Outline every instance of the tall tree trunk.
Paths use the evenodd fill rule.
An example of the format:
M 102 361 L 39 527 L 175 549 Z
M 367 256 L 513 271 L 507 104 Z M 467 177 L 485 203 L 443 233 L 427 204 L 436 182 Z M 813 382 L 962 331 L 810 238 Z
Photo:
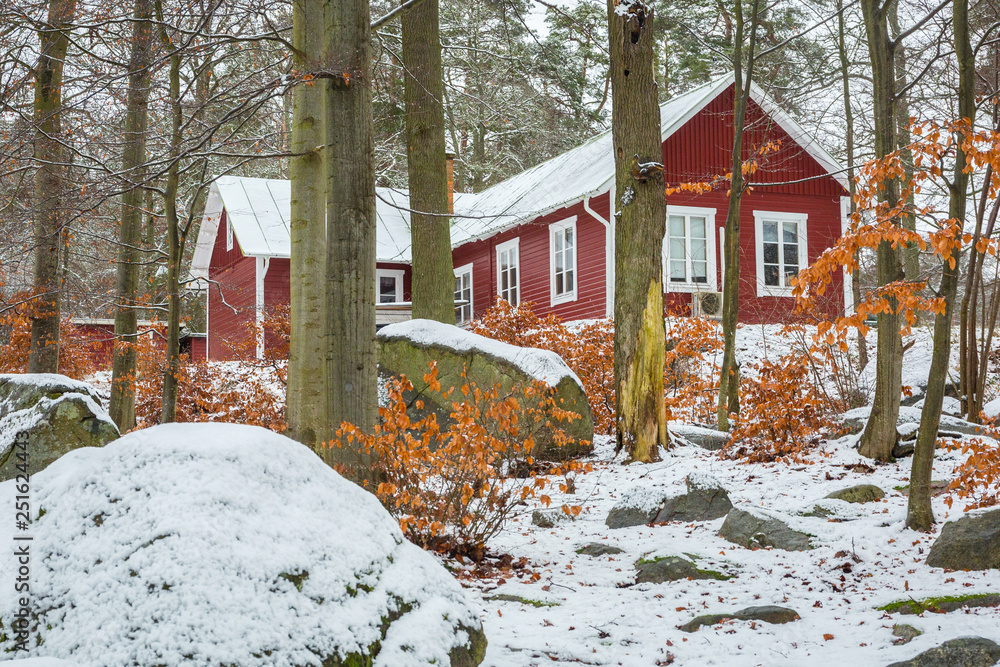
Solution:
M 411 212 L 412 294 L 412 312 L 414 318 L 425 318 L 453 324 L 455 320 L 454 299 L 454 276 L 451 249 L 444 123 L 443 90 L 443 73 L 439 27 L 439 0 L 423 0 L 402 14 L 402 47 L 405 76 L 405 111 L 410 209 L 435 215 L 424 215 Z
M 61 200 L 64 189 L 64 152 L 62 148 L 62 89 L 64 65 L 69 43 L 69 34 L 76 8 L 76 0 L 50 0 L 47 25 L 40 32 L 40 53 L 35 73 L 34 126 L 33 152 L 37 167 L 35 178 L 34 251 L 34 289 L 37 295 L 31 321 L 31 336 L 28 373 L 58 372 L 61 307 L 61 290 L 60 253 L 65 215 Z
M 881 460 L 889 460 L 898 437 L 896 428 L 900 402 L 903 351 L 900 330 L 900 318 L 896 299 L 889 298 L 890 311 L 878 313 L 878 338 L 876 352 L 876 390 L 870 417 L 860 440 L 859 452 L 864 456 Z M 884 3 L 873 0 L 860 0 L 865 23 L 873 75 L 873 88 L 875 156 L 882 159 L 896 149 L 896 136 L 894 52 L 893 43 L 888 34 Z M 877 250 L 877 270 L 879 286 L 885 285 L 903 279 L 900 251 L 893 248 L 890 241 L 882 241 Z M 899 198 L 899 183 L 897 179 L 886 179 L 885 186 L 880 192 L 879 202 L 888 206 L 895 205 Z
M 933 350 L 924 405 L 913 458 L 906 524 L 911 529 L 929 531 L 934 522 L 931 504 L 931 491 L 932 471 L 945 387 L 949 368 L 951 325 L 959 278 L 962 224 L 965 220 L 969 175 L 965 171 L 968 157 L 963 149 L 964 138 L 960 132 L 950 193 L 949 217 L 961 221 L 951 258 L 942 262 L 942 279 L 939 292 L 945 303 L 944 311 L 935 316 Z M 975 61 L 969 34 L 968 0 L 953 0 L 953 23 L 955 47 L 959 76 L 958 104 L 960 121 L 967 124 L 966 130 L 971 134 L 975 117 Z
M 854 117 L 851 102 L 851 95 L 849 69 L 849 61 L 846 43 L 846 35 L 844 10 L 842 0 L 837 0 L 838 20 L 838 52 L 841 66 L 846 132 L 847 174 L 850 197 L 850 211 L 853 216 L 856 206 L 855 198 L 856 194 L 855 169 L 854 128 Z M 859 330 L 857 336 L 859 369 L 864 369 L 868 363 L 868 352 L 866 338 Z M 861 301 L 860 269 L 854 269 L 852 273 L 852 295 L 855 306 Z M 859 254 L 855 253 L 855 261 L 859 261 Z
M 327 144 L 327 321 L 328 415 L 334 428 L 346 420 L 368 431 L 373 430 L 377 416 L 375 321 L 375 227 L 374 150 L 369 13 L 368 0 L 324 0 L 327 52 L 335 62 L 337 77 L 332 79 L 325 102 L 325 120 Z M 330 450 L 335 463 L 345 463 L 359 479 L 370 473 L 370 457 L 362 451 Z
M 166 353 L 167 364 L 164 374 L 161 401 L 161 423 L 173 423 L 176 418 L 179 376 L 180 370 L 179 347 L 180 314 L 181 308 L 179 278 L 181 262 L 183 257 L 183 245 L 177 209 L 182 114 L 180 80 L 181 57 L 178 49 L 167 36 L 161 4 L 157 1 L 157 18 L 161 25 L 161 39 L 169 53 L 169 91 L 171 122 L 171 131 L 168 147 L 169 164 L 164 198 L 165 218 L 167 230 L 167 276 L 166 295 L 168 307 Z
M 143 210 L 144 192 L 141 186 L 145 176 L 145 148 L 149 89 L 151 80 L 150 66 L 153 46 L 152 0 L 136 0 L 134 6 L 134 18 L 129 67 L 129 85 L 127 96 L 122 169 L 128 188 L 122 195 L 121 218 L 119 230 L 115 324 L 115 340 L 109 413 L 122 433 L 135 427 L 135 403 L 137 310 L 139 303 L 140 262 L 143 226 Z
M 313 79 L 294 87 L 292 94 L 292 114 L 290 171 L 291 183 L 291 276 L 290 312 L 291 322 L 286 407 L 289 436 L 315 449 L 331 437 L 333 430 L 327 420 L 326 342 L 326 196 L 323 154 L 325 141 L 324 110 L 324 91 L 330 85 L 325 79 Z M 294 68 L 302 75 L 315 75 L 323 52 L 323 0 L 296 0 L 293 7 Z
M 911 142 L 909 127 L 910 108 L 908 102 L 910 93 L 906 92 L 896 98 L 896 145 L 900 149 L 904 172 L 904 182 L 910 182 L 914 176 L 913 154 L 909 146 Z M 905 277 L 911 281 L 918 280 L 921 274 L 919 263 L 919 247 L 916 243 L 907 244 L 903 252 L 903 264 Z M 903 90 L 907 84 L 907 57 L 905 45 L 899 44 L 895 53 L 894 64 L 896 90 Z M 898 19 L 898 1 L 888 2 L 887 16 L 894 40 L 901 30 Z M 904 227 L 912 231 L 916 231 L 916 216 L 909 213 L 903 217 L 902 223 Z M 912 208 L 915 203 L 915 196 L 911 191 L 907 203 Z
M 655 78 L 653 51 L 656 42 L 653 27 L 653 9 L 639 0 L 608 0 L 611 80 L 613 98 L 612 129 L 616 171 L 616 249 L 614 367 L 616 389 L 617 449 L 627 448 L 631 460 L 646 462 L 659 460 L 659 447 L 669 447 L 663 380 L 665 357 L 665 334 L 663 309 L 662 252 L 666 220 L 666 204 L 662 165 L 643 176 L 641 163 L 661 163 L 663 158 L 660 117 Z
M 735 357 L 735 348 L 739 301 L 738 292 L 740 272 L 740 212 L 742 195 L 746 186 L 742 172 L 743 140 L 747 110 L 752 82 L 757 25 L 757 0 L 753 4 L 752 24 L 745 82 L 743 74 L 743 41 L 745 24 L 741 0 L 735 2 L 735 27 L 736 31 L 733 54 L 734 66 L 734 136 L 731 157 L 731 176 L 729 202 L 725 227 L 724 275 L 722 324 L 724 344 L 724 349 L 717 409 L 718 429 L 726 432 L 729 428 L 729 406 L 738 406 L 739 373 Z

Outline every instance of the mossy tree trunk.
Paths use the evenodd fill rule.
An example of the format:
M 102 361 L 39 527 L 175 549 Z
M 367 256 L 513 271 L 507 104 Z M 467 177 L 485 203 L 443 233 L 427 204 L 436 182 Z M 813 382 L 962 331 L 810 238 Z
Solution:
M 864 456 L 881 460 L 888 460 L 897 441 L 897 421 L 900 403 L 903 347 L 900 332 L 900 319 L 895 298 L 889 298 L 890 310 L 878 314 L 878 338 L 876 352 L 876 382 L 875 395 L 870 417 L 860 440 L 859 451 Z M 860 0 L 866 29 L 873 77 L 873 90 L 875 153 L 877 158 L 885 157 L 896 149 L 896 135 L 894 45 L 888 33 L 886 12 L 888 3 L 881 3 L 876 0 Z M 877 279 L 880 286 L 903 279 L 901 251 L 893 247 L 891 242 L 884 241 L 877 247 Z M 879 202 L 891 206 L 899 200 L 899 181 L 889 177 L 880 191 Z
M 942 261 L 942 278 L 938 293 L 944 300 L 945 309 L 935 316 L 933 347 L 928 383 L 912 465 L 906 524 L 911 529 L 929 531 L 934 522 L 931 504 L 931 488 L 933 462 L 949 365 L 951 326 L 959 279 L 961 241 L 958 237 L 951 260 Z M 958 96 L 959 118 L 968 124 L 968 132 L 972 131 L 975 115 L 975 61 L 969 34 L 968 0 L 953 0 L 953 23 L 955 51 L 958 63 L 959 83 Z M 961 139 L 956 151 L 953 177 L 950 186 L 949 218 L 965 221 L 969 174 L 965 172 L 967 156 L 961 145 Z
M 326 180 L 323 160 L 325 137 L 324 112 L 324 91 L 330 85 L 326 79 L 316 78 L 323 52 L 324 0 L 295 0 L 293 7 L 293 66 L 303 80 L 292 91 L 292 114 L 290 174 L 291 184 L 291 279 L 290 308 L 291 325 L 286 406 L 289 436 L 317 450 L 332 436 L 333 430 L 327 420 L 326 341 Z
M 738 406 L 739 373 L 735 357 L 735 346 L 739 304 L 740 252 L 740 219 L 741 201 L 746 185 L 742 172 L 743 141 L 747 110 L 752 82 L 758 20 L 758 2 L 754 0 L 745 82 L 743 72 L 743 44 L 745 23 L 741 0 L 735 2 L 735 36 L 733 56 L 734 68 L 734 135 L 731 157 L 731 175 L 729 201 L 725 226 L 724 276 L 722 322 L 724 348 L 717 408 L 717 427 L 723 431 L 729 430 L 729 416 L 730 406 Z
M 129 66 L 129 85 L 127 95 L 122 170 L 128 182 L 122 198 L 117 270 L 115 325 L 115 342 L 112 366 L 112 379 L 109 409 L 110 416 L 122 433 L 135 427 L 135 404 L 137 312 L 140 303 L 139 294 L 140 258 L 142 253 L 143 215 L 146 134 L 148 126 L 148 101 L 151 78 L 151 65 L 154 40 L 152 21 L 153 0 L 136 0 L 134 6 L 132 39 Z
M 618 449 L 627 448 L 631 460 L 646 462 L 658 460 L 660 447 L 669 447 L 663 380 L 665 357 L 662 270 L 662 249 L 665 232 L 666 206 L 662 164 L 662 141 L 653 52 L 656 41 L 653 29 L 653 9 L 640 0 L 608 0 L 608 11 L 613 103 L 612 128 L 616 173 L 616 214 L 615 343 L 615 375 Z
M 371 82 L 370 21 L 369 3 L 365 0 L 324 0 L 326 48 L 330 61 L 327 67 L 338 75 L 331 78 L 324 104 L 327 148 L 327 210 L 326 318 L 328 389 L 328 416 L 334 429 L 345 420 L 367 431 L 373 430 L 377 417 L 375 318 L 375 236 L 374 137 Z M 370 457 L 361 451 L 331 450 L 331 461 L 344 464 L 360 479 L 370 472 Z
M 62 204 L 64 185 L 65 159 L 62 144 L 62 91 L 64 64 L 68 49 L 71 26 L 76 10 L 77 0 L 50 0 L 48 20 L 40 32 L 40 53 L 35 71 L 33 156 L 36 163 L 34 214 L 34 289 L 36 294 L 35 307 L 31 317 L 31 331 L 28 373 L 58 372 L 61 307 L 61 251 L 65 213 Z
M 439 28 L 439 0 L 422 0 L 402 14 L 402 49 L 405 77 L 405 116 L 410 209 L 421 213 L 411 212 L 412 300 L 412 316 L 454 324 L 454 279 L 450 233 L 443 96 L 444 83 Z

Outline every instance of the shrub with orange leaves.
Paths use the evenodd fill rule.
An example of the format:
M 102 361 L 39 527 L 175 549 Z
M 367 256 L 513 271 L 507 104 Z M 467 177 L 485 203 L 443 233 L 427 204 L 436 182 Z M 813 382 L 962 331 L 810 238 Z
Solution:
M 837 429 L 835 416 L 843 406 L 830 399 L 814 379 L 811 368 L 812 360 L 808 353 L 797 351 L 781 357 L 777 362 L 766 360 L 750 365 L 747 373 L 741 379 L 741 400 L 740 411 L 735 417 L 730 440 L 722 451 L 724 458 L 743 459 L 747 462 L 803 461 L 809 449 L 818 443 L 822 434 Z
M 31 317 L 40 313 L 38 304 L 32 300 L 29 293 L 12 294 L 6 301 L 11 305 L 0 308 L 0 373 L 26 373 L 30 351 L 31 327 Z M 74 379 L 81 380 L 94 373 L 95 368 L 92 357 L 92 342 L 73 325 L 69 317 L 63 317 L 60 324 L 59 372 Z
M 581 380 L 593 413 L 595 433 L 610 435 L 615 431 L 614 345 L 614 326 L 610 320 L 593 321 L 575 326 L 564 324 L 558 316 L 551 313 L 542 319 L 533 312 L 534 304 L 527 301 L 514 308 L 505 300 L 499 298 L 495 305 L 469 325 L 469 331 L 517 346 L 546 349 L 559 355 Z
M 719 370 L 717 366 L 705 368 L 705 355 L 720 351 L 723 346 L 720 323 L 710 319 L 691 317 L 672 317 L 667 320 L 666 332 L 667 346 L 664 371 L 667 415 L 669 420 L 678 420 L 683 417 L 692 422 L 714 421 L 719 384 L 718 380 Z
M 532 497 L 546 507 L 552 500 L 544 491 L 553 484 L 567 492 L 571 473 L 588 470 L 578 462 L 564 462 L 542 474 L 531 456 L 535 434 L 542 427 L 579 417 L 558 407 L 548 386 L 538 382 L 503 393 L 496 387 L 485 389 L 468 384 L 458 389 L 443 389 L 438 381 L 436 365 L 432 362 L 430 372 L 423 377 L 430 390 L 453 398 L 450 427 L 442 428 L 433 412 L 419 420 L 411 420 L 403 393 L 413 389 L 406 377 L 394 378 L 388 383 L 388 406 L 380 408 L 381 422 L 370 435 L 352 424 L 342 423 L 332 447 L 361 447 L 375 458 L 376 495 L 397 519 L 408 539 L 425 548 L 481 560 L 488 540 L 498 533 L 520 504 Z M 564 432 L 555 428 L 555 443 L 562 446 L 571 442 Z M 564 505 L 561 510 L 575 517 L 581 507 Z M 562 482 L 554 482 L 552 477 L 562 475 Z M 422 401 L 412 406 L 422 411 Z
M 1000 503 L 1000 435 L 1000 418 L 986 418 L 984 415 L 983 422 L 986 438 L 979 437 L 960 440 L 949 440 L 942 443 L 948 450 L 958 450 L 968 458 L 956 469 L 954 478 L 947 488 L 949 494 L 944 501 L 950 509 L 955 497 L 969 500 L 964 511 L 994 506 Z

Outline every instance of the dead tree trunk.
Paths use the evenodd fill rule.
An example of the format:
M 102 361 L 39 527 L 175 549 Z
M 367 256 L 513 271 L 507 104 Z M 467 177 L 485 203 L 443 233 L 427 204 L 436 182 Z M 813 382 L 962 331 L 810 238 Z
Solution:
M 740 213 L 742 196 L 746 185 L 742 170 L 743 141 L 747 110 L 752 82 L 757 24 L 757 0 L 754 0 L 751 34 L 745 82 L 743 75 L 743 42 L 745 22 L 742 10 L 742 0 L 737 0 L 735 7 L 736 35 L 734 45 L 734 136 L 731 157 L 731 176 L 729 202 L 725 227 L 724 278 L 722 323 L 724 346 L 717 411 L 718 429 L 726 432 L 729 428 L 729 409 L 731 405 L 738 406 L 739 379 L 735 353 L 735 341 L 738 317 L 739 299 L 738 294 L 740 271 Z
M 330 438 L 333 431 L 326 418 L 327 387 L 326 376 L 326 317 L 326 197 L 323 155 L 325 139 L 323 103 L 327 80 L 315 78 L 323 51 L 323 0 L 296 0 L 293 6 L 294 67 L 303 78 L 312 77 L 295 86 L 292 95 L 292 113 L 290 174 L 291 182 L 291 274 L 290 311 L 291 323 L 286 408 L 289 436 L 315 449 Z
M 958 286 L 962 227 L 959 227 L 952 256 L 942 261 L 942 278 L 938 294 L 944 299 L 945 310 L 935 315 L 933 347 L 928 383 L 912 465 L 910 490 L 906 524 L 911 529 L 929 531 L 934 522 L 931 504 L 931 491 L 932 471 L 945 387 L 949 369 L 951 325 Z M 969 34 L 968 0 L 953 0 L 953 23 L 955 50 L 959 75 L 958 105 L 960 122 L 967 123 L 966 130 L 971 134 L 975 117 L 975 61 Z M 959 133 L 952 181 L 950 185 L 949 217 L 964 223 L 965 219 L 969 174 L 965 172 L 967 156 L 962 144 L 966 138 Z
M 669 447 L 663 380 L 665 357 L 665 335 L 663 309 L 662 248 L 665 233 L 666 207 L 662 160 L 662 142 L 653 55 L 655 40 L 652 9 L 641 0 L 608 0 L 609 31 L 613 103 L 612 128 L 616 172 L 616 203 L 615 354 L 615 371 L 618 450 L 626 447 L 632 460 L 646 462 L 659 460 L 658 447 Z
M 900 402 L 903 351 L 900 330 L 900 319 L 895 298 L 888 298 L 890 311 L 878 313 L 878 337 L 876 353 L 876 390 L 870 417 L 860 441 L 859 451 L 863 456 L 884 460 L 889 460 L 898 437 L 896 428 Z M 873 86 L 875 158 L 884 158 L 896 149 L 894 46 L 887 29 L 886 4 L 874 0 L 860 0 L 865 23 L 873 75 Z M 888 241 L 883 241 L 877 248 L 877 264 L 878 284 L 882 286 L 903 279 L 901 252 Z M 899 200 L 899 181 L 891 177 L 880 191 L 879 203 L 890 207 Z
M 377 415 L 375 328 L 375 227 L 374 150 L 369 13 L 369 3 L 365 0 L 324 0 L 326 51 L 331 61 L 327 68 L 335 72 L 324 104 L 327 148 L 327 262 L 326 266 L 327 324 L 328 414 L 334 429 L 344 420 L 370 432 L 374 428 Z M 344 464 L 359 478 L 366 477 L 370 470 L 369 457 L 363 451 L 331 450 L 334 462 Z
M 135 427 L 135 402 L 137 311 L 139 304 L 139 285 L 141 246 L 142 242 L 144 192 L 141 185 L 145 176 L 145 152 L 152 53 L 154 39 L 152 22 L 153 0 L 136 0 L 134 7 L 134 18 L 129 69 L 129 86 L 127 94 L 122 171 L 127 182 L 122 198 L 118 253 L 115 324 L 115 340 L 109 413 L 122 433 Z
M 444 87 L 439 25 L 439 0 L 422 0 L 402 14 L 402 48 L 405 76 L 405 111 L 410 208 L 421 213 L 411 213 L 412 293 L 413 317 L 431 319 L 447 323 L 455 323 L 454 298 L 454 276 L 451 249 L 444 123 L 443 91 Z
M 33 154 L 37 167 L 35 178 L 34 247 L 34 288 L 36 299 L 31 318 L 31 336 L 28 373 L 58 372 L 61 307 L 61 290 L 60 253 L 65 214 L 61 201 L 64 188 L 64 152 L 62 148 L 62 90 L 64 63 L 68 49 L 70 28 L 76 9 L 76 0 L 50 0 L 47 25 L 40 31 L 40 53 L 35 73 L 34 124 Z

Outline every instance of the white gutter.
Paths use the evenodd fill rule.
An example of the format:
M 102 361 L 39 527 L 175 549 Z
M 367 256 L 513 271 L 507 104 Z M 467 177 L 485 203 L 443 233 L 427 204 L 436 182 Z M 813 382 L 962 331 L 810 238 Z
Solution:
M 256 289 L 255 316 L 257 335 L 256 357 L 262 360 L 264 352 L 264 334 L 263 330 L 265 301 L 264 296 L 264 284 L 270 261 L 270 257 L 256 257 Z
M 606 317 L 612 317 L 614 312 L 615 263 L 614 242 L 614 215 L 611 221 L 605 219 L 590 207 L 591 194 L 584 198 L 583 203 L 584 210 L 605 227 L 605 241 L 606 263 L 605 271 L 606 285 Z M 614 211 L 614 192 L 609 190 L 610 210 Z
M 854 314 L 856 305 L 853 299 L 853 273 L 845 269 L 843 270 L 844 278 L 844 298 L 845 314 Z M 843 196 L 840 198 L 841 208 L 841 216 L 842 236 L 847 233 L 850 224 L 851 196 Z

